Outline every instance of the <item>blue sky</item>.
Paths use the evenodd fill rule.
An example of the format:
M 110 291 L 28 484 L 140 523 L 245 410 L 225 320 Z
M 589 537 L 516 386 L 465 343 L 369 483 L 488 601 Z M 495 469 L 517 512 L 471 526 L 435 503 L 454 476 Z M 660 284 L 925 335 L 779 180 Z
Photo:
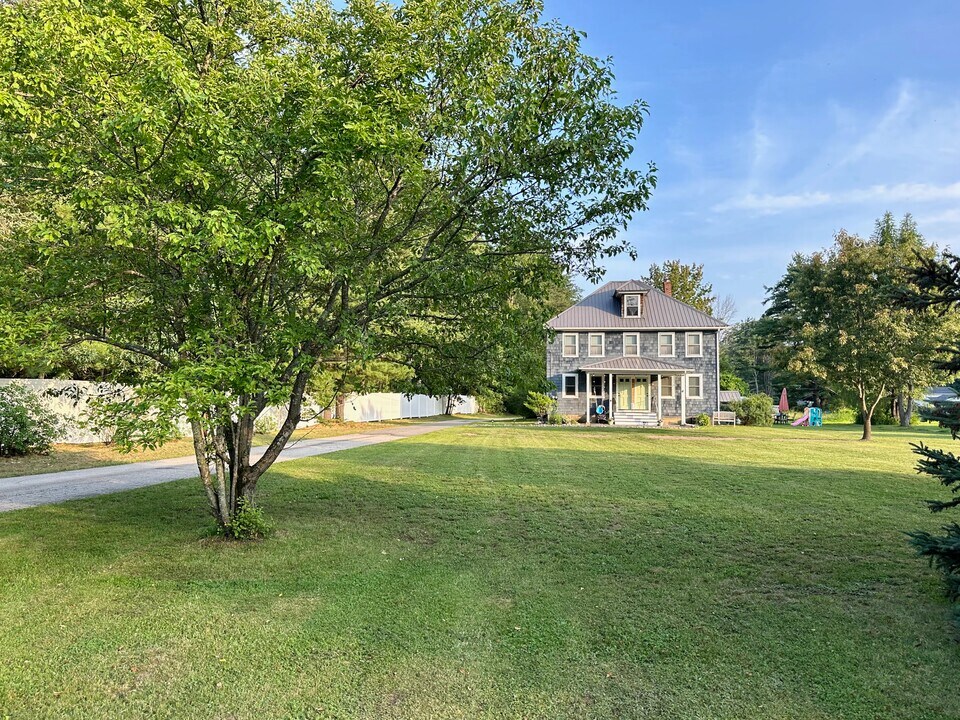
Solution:
M 607 280 L 644 275 L 650 263 L 672 258 L 703 263 L 717 295 L 733 295 L 740 319 L 761 314 L 765 286 L 777 281 L 793 253 L 825 247 L 839 228 L 868 236 L 882 212 L 913 213 L 923 234 L 943 247 L 960 243 L 960 141 L 960 2 L 875 2 L 693 2 L 673 0 L 655 2 L 546 0 L 546 14 L 587 33 L 585 51 L 613 58 L 619 94 L 624 101 L 642 97 L 652 110 L 633 157 L 639 167 L 651 160 L 657 163 L 659 180 L 649 211 L 637 217 L 626 232 L 640 255 L 636 264 L 624 256 L 608 261 Z

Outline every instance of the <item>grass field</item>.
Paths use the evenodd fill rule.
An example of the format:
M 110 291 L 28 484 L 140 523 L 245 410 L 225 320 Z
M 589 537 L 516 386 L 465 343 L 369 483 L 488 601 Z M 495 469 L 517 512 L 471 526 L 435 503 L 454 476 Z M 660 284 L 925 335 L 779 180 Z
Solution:
M 265 542 L 236 546 L 203 537 L 207 525 L 198 484 L 186 481 L 0 516 L 0 718 L 698 718 L 960 718 L 960 652 L 936 574 L 912 555 L 902 531 L 938 524 L 920 502 L 939 493 L 932 481 L 914 473 L 908 442 L 919 437 L 950 445 L 942 431 L 878 428 L 873 443 L 860 443 L 854 427 L 636 431 L 487 423 L 280 465 L 263 480 L 261 501 L 278 530 Z

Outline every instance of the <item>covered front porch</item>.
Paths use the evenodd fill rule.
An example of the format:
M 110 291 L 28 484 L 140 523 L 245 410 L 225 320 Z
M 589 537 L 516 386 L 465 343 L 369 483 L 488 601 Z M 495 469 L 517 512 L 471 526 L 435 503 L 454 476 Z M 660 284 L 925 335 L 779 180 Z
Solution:
M 666 418 L 681 424 L 686 416 L 685 377 L 689 371 L 685 367 L 658 359 L 639 356 L 623 356 L 585 365 L 579 369 L 586 374 L 587 403 L 586 414 L 586 424 L 609 424 L 635 426 L 662 426 Z

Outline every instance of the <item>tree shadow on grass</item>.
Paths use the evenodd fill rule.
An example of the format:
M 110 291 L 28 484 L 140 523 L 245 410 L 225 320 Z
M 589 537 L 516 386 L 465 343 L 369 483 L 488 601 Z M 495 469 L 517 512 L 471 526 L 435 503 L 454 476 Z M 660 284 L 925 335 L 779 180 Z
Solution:
M 694 672 L 709 688 L 711 674 L 749 665 L 757 675 L 755 692 L 773 702 L 810 702 L 810 689 L 839 679 L 846 689 L 820 709 L 838 713 L 857 691 L 873 709 L 884 707 L 881 689 L 858 691 L 877 677 L 898 678 L 911 661 L 930 664 L 929 649 L 941 627 L 934 620 L 943 609 L 930 594 L 932 582 L 911 556 L 896 525 L 914 519 L 904 507 L 913 489 L 890 490 L 901 473 L 811 469 L 689 458 L 664 447 L 642 452 L 607 452 L 597 472 L 593 454 L 576 449 L 477 446 L 413 441 L 277 465 L 263 481 L 261 502 L 279 530 L 266 542 L 243 545 L 203 543 L 199 532 L 207 523 L 198 481 L 177 482 L 0 516 L 3 574 L 27 587 L 66 581 L 68 595 L 106 587 L 130 603 L 115 610 L 135 623 L 143 613 L 175 611 L 181 601 L 210 608 L 211 617 L 234 616 L 265 623 L 291 618 L 280 632 L 305 640 L 295 653 L 331 654 L 362 664 L 368 656 L 399 666 L 435 656 L 442 662 L 482 663 L 483 672 L 527 691 L 567 688 L 604 698 L 603 684 L 580 676 L 606 668 L 625 677 L 608 685 L 629 688 L 628 676 L 677 680 Z M 918 698 L 960 667 L 944 650 L 940 670 L 915 687 Z M 468 658 L 452 659 L 451 646 Z M 913 647 L 920 633 L 926 649 Z

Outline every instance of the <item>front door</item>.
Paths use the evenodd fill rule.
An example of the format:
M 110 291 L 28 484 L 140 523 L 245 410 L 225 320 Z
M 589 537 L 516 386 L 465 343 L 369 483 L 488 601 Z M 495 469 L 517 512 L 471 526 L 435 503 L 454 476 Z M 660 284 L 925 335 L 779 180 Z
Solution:
M 649 376 L 637 376 L 617 376 L 617 410 L 634 410 L 649 411 L 650 407 Z

